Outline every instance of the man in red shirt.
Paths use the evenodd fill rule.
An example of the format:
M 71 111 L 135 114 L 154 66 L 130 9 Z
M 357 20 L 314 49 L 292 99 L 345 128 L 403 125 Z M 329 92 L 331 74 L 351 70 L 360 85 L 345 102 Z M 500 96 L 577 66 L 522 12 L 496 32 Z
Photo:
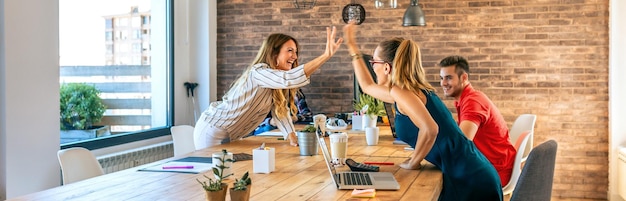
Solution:
M 458 116 L 458 125 L 468 139 L 473 141 L 476 146 L 494 166 L 500 176 L 501 182 L 503 186 L 509 182 L 512 172 L 516 150 L 509 140 L 508 128 L 504 119 L 497 108 L 484 93 L 474 89 L 469 82 L 469 65 L 466 59 L 460 56 L 449 56 L 439 62 L 441 83 L 445 96 L 454 98 Z

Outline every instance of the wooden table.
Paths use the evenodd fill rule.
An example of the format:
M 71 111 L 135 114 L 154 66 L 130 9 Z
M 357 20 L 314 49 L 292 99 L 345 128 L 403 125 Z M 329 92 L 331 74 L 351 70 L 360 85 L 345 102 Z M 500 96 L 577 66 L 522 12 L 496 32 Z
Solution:
M 236 179 L 249 170 L 252 182 L 251 200 L 368 200 L 351 198 L 351 190 L 340 190 L 335 187 L 326 168 L 321 151 L 316 156 L 299 156 L 299 148 L 290 146 L 289 143 L 276 137 L 264 137 L 254 136 L 226 144 L 196 151 L 186 156 L 209 156 L 224 149 L 234 153 L 251 153 L 254 148 L 258 147 L 264 142 L 266 146 L 276 148 L 276 170 L 268 174 L 252 174 L 252 161 L 239 161 L 232 164 Z M 205 193 L 195 179 L 206 180 L 201 174 L 136 171 L 140 169 L 174 159 L 173 158 L 74 183 L 19 197 L 10 200 L 205 200 Z M 394 145 L 388 126 L 381 126 L 381 134 L 378 146 L 367 146 L 364 134 L 349 132 L 348 157 L 358 161 L 380 161 L 395 162 L 394 166 L 380 166 L 380 171 L 393 172 L 402 189 L 395 191 L 388 191 L 378 190 L 375 198 L 369 200 L 437 200 L 442 188 L 442 173 L 428 162 L 423 162 L 426 166 L 421 170 L 404 170 L 397 165 L 408 158 L 410 151 L 404 150 L 405 145 Z M 225 180 L 231 187 L 234 178 Z M 209 172 L 204 172 L 208 177 L 213 175 Z M 349 170 L 346 166 L 339 170 Z

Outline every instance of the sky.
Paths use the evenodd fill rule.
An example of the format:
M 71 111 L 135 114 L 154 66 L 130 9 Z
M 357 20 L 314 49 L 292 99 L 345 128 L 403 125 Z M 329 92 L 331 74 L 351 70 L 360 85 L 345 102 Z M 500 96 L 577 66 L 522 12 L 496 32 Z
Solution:
M 59 0 L 60 62 L 60 66 L 89 65 L 104 65 L 105 61 L 105 37 L 104 33 L 105 23 L 103 16 L 126 13 L 130 12 L 131 6 L 138 6 L 140 12 L 150 10 L 150 4 L 151 0 Z

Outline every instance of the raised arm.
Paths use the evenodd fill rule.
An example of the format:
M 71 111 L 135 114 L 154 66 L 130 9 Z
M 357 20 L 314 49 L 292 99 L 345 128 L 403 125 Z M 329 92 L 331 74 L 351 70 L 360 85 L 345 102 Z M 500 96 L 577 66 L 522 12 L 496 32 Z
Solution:
M 368 94 L 375 98 L 388 103 L 393 103 L 394 101 L 390 95 L 388 86 L 381 85 L 377 85 L 374 81 L 367 67 L 365 62 L 370 62 L 363 60 L 362 54 L 358 47 L 355 37 L 357 25 L 353 22 L 351 22 L 344 26 L 344 36 L 346 40 L 346 44 L 352 59 L 352 63 L 355 72 L 356 78 L 360 86 L 364 93 Z
M 304 70 L 307 77 L 308 77 L 319 68 L 320 68 L 322 64 L 323 64 L 332 57 L 340 46 L 343 41 L 343 38 L 338 38 L 340 39 L 335 40 L 336 34 L 336 27 L 333 26 L 332 29 L 327 27 L 326 29 L 327 33 L 327 39 L 325 51 L 323 54 L 312 60 L 304 64 Z

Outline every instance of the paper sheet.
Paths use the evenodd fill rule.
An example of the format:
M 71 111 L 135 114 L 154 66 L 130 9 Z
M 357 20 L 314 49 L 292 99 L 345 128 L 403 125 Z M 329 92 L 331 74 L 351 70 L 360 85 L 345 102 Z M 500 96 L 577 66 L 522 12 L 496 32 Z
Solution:
M 283 137 L 283 136 L 282 132 L 278 131 L 268 131 L 255 135 L 258 136 L 270 136 Z
M 211 164 L 212 158 L 210 157 L 188 157 L 176 160 L 167 162 L 142 169 L 138 171 L 148 171 L 167 172 L 190 173 L 195 174 L 208 171 L 212 169 L 212 162 Z M 165 169 L 162 167 L 174 167 L 177 166 L 193 166 L 193 168 L 177 168 Z

